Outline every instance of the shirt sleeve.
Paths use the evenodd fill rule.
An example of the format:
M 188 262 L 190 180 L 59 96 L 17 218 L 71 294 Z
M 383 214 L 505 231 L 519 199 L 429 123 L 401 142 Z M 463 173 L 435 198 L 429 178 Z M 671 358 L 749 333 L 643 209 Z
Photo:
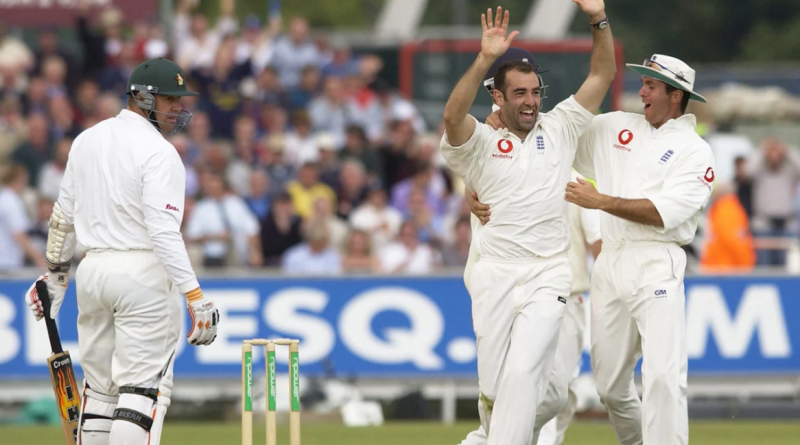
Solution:
M 661 190 L 656 194 L 644 192 L 644 196 L 654 204 L 662 219 L 664 228 L 656 228 L 658 232 L 662 233 L 675 228 L 687 221 L 706 206 L 710 197 L 714 179 L 714 158 L 710 149 L 697 149 L 677 158 L 674 163 L 667 172 Z
M 579 138 L 589 126 L 595 116 L 576 101 L 573 95 L 561 102 L 551 111 L 546 114 L 551 117 L 559 124 L 564 140 L 573 150 L 577 148 Z
M 142 175 L 142 199 L 145 225 L 152 241 L 154 253 L 179 291 L 184 294 L 200 286 L 190 262 L 180 230 L 184 210 L 185 186 L 185 170 L 176 151 L 170 146 L 164 146 L 146 161 Z
M 74 165 L 73 156 L 69 156 L 65 168 L 64 175 L 61 182 L 57 201 L 61 209 L 62 215 L 68 224 L 74 224 L 74 179 L 73 174 Z M 74 150 L 80 140 L 80 137 L 73 141 L 71 152 Z
M 465 181 L 468 185 L 472 186 L 473 175 L 481 160 L 482 147 L 486 145 L 487 137 L 486 126 L 478 121 L 473 116 L 469 116 L 475 120 L 475 128 L 470 138 L 463 144 L 459 146 L 453 146 L 449 144 L 447 133 L 443 134 L 440 144 L 440 148 L 445 159 L 449 167 Z
M 596 209 L 590 209 L 580 208 L 580 213 L 581 227 L 584 234 L 584 238 L 587 244 L 591 245 L 600 240 L 601 240 L 600 221 L 600 211 Z

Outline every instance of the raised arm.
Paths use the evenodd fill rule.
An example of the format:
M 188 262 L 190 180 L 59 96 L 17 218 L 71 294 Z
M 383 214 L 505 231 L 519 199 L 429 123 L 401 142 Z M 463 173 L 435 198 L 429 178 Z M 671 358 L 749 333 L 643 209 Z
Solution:
M 597 112 L 616 74 L 616 66 L 613 39 L 609 24 L 603 29 L 598 29 L 592 26 L 593 46 L 590 64 L 590 73 L 576 94 L 574 99 L 586 109 L 593 113 Z M 606 18 L 603 0 L 573 0 L 590 18 L 590 23 L 595 24 Z
M 482 83 L 484 77 L 494 61 L 508 49 L 514 38 L 519 34 L 517 30 L 506 36 L 510 14 L 507 10 L 503 15 L 502 7 L 498 7 L 494 21 L 492 21 L 492 10 L 488 9 L 486 14 L 482 14 L 481 20 L 483 32 L 481 44 L 481 51 L 475 61 L 460 80 L 452 92 L 446 104 L 443 116 L 449 144 L 453 146 L 459 146 L 467 142 L 475 129 L 476 121 L 468 115 L 469 110 Z

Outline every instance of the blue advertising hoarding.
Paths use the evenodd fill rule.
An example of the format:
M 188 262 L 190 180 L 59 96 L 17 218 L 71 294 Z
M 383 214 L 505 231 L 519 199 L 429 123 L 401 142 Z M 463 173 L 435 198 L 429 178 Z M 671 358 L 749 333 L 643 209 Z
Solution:
M 301 339 L 301 369 L 303 373 L 320 375 L 332 371 L 339 375 L 358 375 L 364 377 L 476 377 L 475 349 L 469 297 L 459 276 L 430 277 L 301 279 L 275 278 L 200 279 L 204 292 L 220 309 L 222 320 L 217 340 L 209 347 L 192 347 L 182 340 L 178 348 L 175 369 L 176 377 L 237 378 L 241 371 L 241 340 L 252 338 L 291 337 Z M 774 373 L 800 374 L 800 354 L 793 348 L 800 343 L 800 277 L 691 277 L 686 280 L 687 306 L 687 345 L 690 375 Z M 44 324 L 35 322 L 22 298 L 31 281 L 0 280 L 0 378 L 47 378 L 46 359 L 50 352 Z M 58 317 L 63 341 L 79 366 L 80 360 L 76 327 L 77 309 L 73 282 Z M 285 370 L 287 354 L 279 348 L 277 365 Z M 189 322 L 184 317 L 184 333 Z

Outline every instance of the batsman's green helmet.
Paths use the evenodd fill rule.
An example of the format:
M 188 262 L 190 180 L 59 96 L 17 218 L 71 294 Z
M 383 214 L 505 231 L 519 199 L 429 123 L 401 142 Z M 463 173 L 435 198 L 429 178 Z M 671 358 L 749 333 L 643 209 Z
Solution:
M 142 63 L 135 68 L 131 74 L 128 81 L 126 94 L 132 94 L 133 91 L 146 91 L 152 94 L 168 96 L 198 96 L 197 92 L 187 90 L 186 85 L 186 77 L 182 68 L 177 64 L 167 59 L 161 58 L 148 60 Z

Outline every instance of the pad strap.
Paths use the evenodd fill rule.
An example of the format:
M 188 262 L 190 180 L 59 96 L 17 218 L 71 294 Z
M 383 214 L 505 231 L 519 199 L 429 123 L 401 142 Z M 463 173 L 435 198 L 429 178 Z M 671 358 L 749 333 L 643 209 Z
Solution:
M 133 394 L 143 396 L 151 399 L 154 403 L 157 402 L 157 399 L 159 391 L 157 388 L 146 388 L 125 386 L 119 388 L 120 395 L 125 394 Z
M 118 408 L 114 410 L 113 420 L 122 420 L 130 422 L 139 426 L 144 430 L 149 432 L 152 426 L 153 422 L 152 418 L 150 416 L 131 409 L 123 408 Z

